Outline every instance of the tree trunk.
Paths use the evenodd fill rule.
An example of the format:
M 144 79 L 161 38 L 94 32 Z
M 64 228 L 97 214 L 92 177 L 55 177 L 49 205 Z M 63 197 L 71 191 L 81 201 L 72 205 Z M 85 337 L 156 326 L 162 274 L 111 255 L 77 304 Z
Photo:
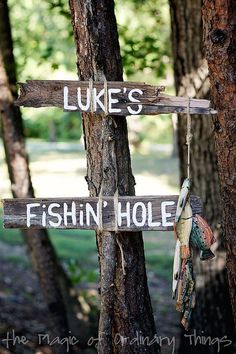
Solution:
M 208 98 L 209 94 L 209 85 L 207 64 L 203 57 L 202 44 L 202 31 L 201 10 L 202 0 L 198 0 L 186 2 L 179 0 L 170 0 L 171 19 L 172 31 L 172 41 L 174 61 L 174 70 L 176 91 L 179 96 L 186 96 L 200 98 Z M 213 127 L 210 116 L 192 115 L 192 128 L 193 138 L 192 142 L 191 163 L 192 192 L 200 196 L 203 202 L 204 214 L 214 228 L 219 228 L 219 223 L 221 219 L 221 214 L 219 188 L 216 159 L 214 144 L 212 137 Z M 187 154 L 186 137 L 186 116 L 182 115 L 178 117 L 178 145 L 180 161 L 180 171 L 181 183 L 186 177 Z
M 27 153 L 26 153 L 21 112 L 13 103 L 16 98 L 16 74 L 12 40 L 7 1 L 1 0 L 0 3 L 0 114 L 2 131 L 2 135 L 5 151 L 8 170 L 11 182 L 12 193 L 15 198 L 25 198 L 34 197 L 34 193 L 31 180 Z M 68 336 L 68 327 L 65 307 L 63 301 L 62 292 L 69 305 L 69 281 L 59 264 L 52 245 L 45 230 L 26 230 L 22 233 L 27 244 L 29 253 L 39 277 L 44 296 L 48 309 L 48 316 L 51 323 L 51 338 L 58 336 L 63 337 Z M 66 349 L 64 345 L 55 346 L 56 353 L 65 353 Z
M 97 234 L 97 244 L 100 264 L 101 278 L 100 284 L 101 300 L 101 309 L 99 327 L 99 341 L 98 350 L 99 354 L 120 353 L 159 353 L 159 347 L 156 342 L 152 345 L 140 345 L 135 338 L 148 337 L 151 342 L 155 334 L 155 327 L 147 284 L 142 233 L 124 233 L 104 232 L 100 230 Z M 135 182 L 132 174 L 126 122 L 124 117 L 103 116 L 92 113 L 85 113 L 83 117 L 84 136 L 87 155 L 87 179 L 90 196 L 115 195 L 118 190 L 119 195 L 134 195 L 134 186 Z M 90 0 L 86 1 L 70 0 L 71 13 L 77 52 L 77 63 L 79 80 L 122 81 L 122 69 L 113 0 Z
M 207 49 L 206 54 L 209 68 L 212 100 L 215 108 L 219 111 L 215 120 L 215 128 L 214 133 L 218 163 L 221 194 L 223 209 L 223 232 L 227 255 L 226 263 L 232 307 L 235 324 L 236 324 L 236 174 L 235 170 L 236 164 L 236 126 L 235 122 L 236 106 L 236 8 L 236 4 L 235 0 L 223 0 L 219 2 L 213 1 L 204 1 L 203 11 L 204 29 L 205 45 Z
M 226 306 L 225 300 L 229 298 L 226 274 L 224 270 L 225 254 L 221 244 L 220 227 L 222 215 L 221 202 L 215 149 L 213 135 L 213 124 L 211 116 L 192 116 L 192 131 L 193 137 L 191 147 L 191 170 L 192 192 L 201 197 L 203 204 L 203 215 L 212 227 L 217 238 L 216 260 L 208 262 L 200 262 L 198 257 L 194 257 L 194 269 L 196 274 L 197 296 L 197 304 L 193 315 L 192 326 L 200 335 L 216 337 L 232 336 L 232 320 L 230 314 L 230 308 Z M 204 58 L 202 40 L 202 23 L 201 14 L 202 0 L 189 1 L 175 0 L 169 0 L 171 16 L 173 53 L 174 57 L 174 68 L 176 91 L 178 95 L 201 98 L 209 98 L 209 84 L 207 63 Z M 186 176 L 187 172 L 186 121 L 186 117 L 182 115 L 178 117 L 178 146 L 180 162 L 180 169 L 181 183 Z M 198 345 L 194 347 L 190 345 L 189 339 L 185 337 L 183 332 L 182 343 L 179 353 L 217 353 L 217 346 L 212 346 L 211 348 Z M 227 347 L 225 353 L 233 349 Z

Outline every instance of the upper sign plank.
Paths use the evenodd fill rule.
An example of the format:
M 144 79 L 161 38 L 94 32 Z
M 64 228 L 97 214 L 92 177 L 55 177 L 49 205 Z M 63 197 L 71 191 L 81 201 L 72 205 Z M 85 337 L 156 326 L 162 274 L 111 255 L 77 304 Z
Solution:
M 129 115 L 138 115 L 142 114 L 149 115 L 154 115 L 162 113 L 186 113 L 189 105 L 189 114 L 212 114 L 217 113 L 210 106 L 210 101 L 203 99 L 190 99 L 182 97 L 168 96 L 160 92 L 164 91 L 164 86 L 154 86 L 143 83 L 127 82 L 97 82 L 85 81 L 39 80 L 29 80 L 25 83 L 20 83 L 20 94 L 18 99 L 15 103 L 20 106 L 31 107 L 57 107 L 62 108 L 66 111 L 70 111 L 93 112 L 124 116 Z
M 7 228 L 43 228 L 86 229 L 114 231 L 127 231 L 160 230 L 164 231 L 173 230 L 173 223 L 175 215 L 178 196 L 174 195 L 170 196 L 153 196 L 131 197 L 119 197 L 117 200 L 112 197 L 103 197 L 102 201 L 97 198 L 64 198 L 42 199 L 8 199 L 4 200 L 4 226 Z M 200 198 L 191 196 L 191 204 L 194 214 L 201 214 L 202 208 Z

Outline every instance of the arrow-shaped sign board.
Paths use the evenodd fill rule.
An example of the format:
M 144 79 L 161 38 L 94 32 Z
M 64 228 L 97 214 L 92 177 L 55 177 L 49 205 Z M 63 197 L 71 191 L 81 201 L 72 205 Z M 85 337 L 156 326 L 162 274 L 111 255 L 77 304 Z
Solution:
M 216 113 L 210 106 L 210 101 L 203 99 L 192 99 L 181 97 L 168 96 L 163 94 L 164 86 L 154 86 L 143 83 L 127 82 L 98 82 L 84 81 L 40 80 L 29 80 L 25 83 L 20 83 L 20 94 L 18 99 L 15 103 L 20 106 L 31 107 L 59 107 L 67 111 L 93 112 L 124 116 L 129 115 L 155 115 L 161 113 L 186 113 L 188 110 L 190 114 L 211 114 Z
M 178 197 L 177 195 L 170 195 L 168 196 L 117 197 L 119 198 L 108 197 L 98 198 L 64 198 L 42 199 L 35 198 L 29 199 L 6 199 L 3 201 L 4 209 L 4 228 L 51 228 L 74 229 L 85 229 L 115 231 L 139 231 L 148 230 L 169 231 L 173 230 L 173 225 Z M 191 205 L 193 210 L 193 214 L 201 214 L 202 208 L 200 198 L 195 196 L 191 196 Z

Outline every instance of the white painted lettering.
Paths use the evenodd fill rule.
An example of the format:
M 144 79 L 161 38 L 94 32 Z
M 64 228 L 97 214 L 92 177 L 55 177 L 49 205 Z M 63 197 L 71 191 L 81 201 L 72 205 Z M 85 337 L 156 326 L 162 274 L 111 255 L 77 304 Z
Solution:
M 68 211 L 68 207 L 67 203 L 65 203 L 63 204 L 64 210 L 64 223 L 66 227 L 68 224 L 68 220 L 66 219 L 70 216 L 72 219 L 72 223 L 75 227 L 76 223 L 76 206 L 75 202 L 72 202 L 71 205 L 71 211 Z
M 143 95 L 143 91 L 139 89 L 133 89 L 129 92 L 128 97 L 128 99 L 132 102 L 139 102 L 141 101 L 133 97 L 133 93 L 136 93 L 134 92 L 141 94 L 139 95 Z M 129 106 L 127 106 L 127 109 L 130 114 L 135 115 L 139 114 L 142 110 L 142 105 L 138 105 L 138 109 L 136 110 L 133 109 Z
M 77 109 L 77 107 L 72 105 L 69 105 L 68 102 L 68 93 L 69 91 L 67 86 L 65 86 L 63 90 L 64 98 L 64 109 L 67 110 L 73 111 Z
M 173 205 L 176 203 L 173 201 L 164 201 L 166 202 L 162 202 L 161 205 L 162 222 L 162 226 L 166 227 L 169 226 L 173 226 L 173 222 L 168 222 L 167 219 L 168 218 L 172 216 L 171 213 L 167 213 L 166 211 L 166 207 L 169 206 Z
M 89 227 L 90 225 L 90 216 L 91 214 L 97 226 L 99 225 L 99 203 L 97 203 L 97 213 L 96 215 L 90 203 L 86 203 L 86 223 Z
M 132 216 L 133 220 L 134 225 L 140 227 L 145 225 L 147 214 L 147 212 L 145 204 L 142 202 L 138 202 L 134 204 Z M 139 221 L 138 222 L 137 217 L 138 208 L 141 207 L 141 221 Z
M 151 227 L 159 227 L 161 223 L 159 222 L 153 222 L 152 207 L 152 202 L 148 202 L 147 207 L 148 205 L 148 226 Z
M 46 213 L 47 212 L 43 211 L 42 216 L 42 226 L 45 227 L 46 227 Z M 42 206 L 45 207 L 45 206 L 46 205 Z
M 121 207 L 121 202 L 118 202 L 118 226 L 120 227 L 122 224 L 122 218 L 126 218 L 126 221 L 127 227 L 130 227 L 130 202 L 127 202 L 126 205 L 126 211 L 124 212 L 122 212 Z
M 58 213 L 56 213 L 52 210 L 55 208 L 60 208 L 60 204 L 56 203 L 51 203 L 48 208 L 48 215 L 53 217 L 56 218 L 57 218 L 57 222 L 56 222 L 49 220 L 49 225 L 53 227 L 59 227 L 61 225 L 62 219 L 61 215 Z
M 27 223 L 27 227 L 30 227 L 31 225 L 31 221 L 30 223 L 31 218 L 35 217 L 38 215 L 36 214 L 31 214 L 31 209 L 37 207 L 41 206 L 40 205 L 40 203 L 31 203 L 26 205 Z
M 118 93 L 121 92 L 121 89 L 114 89 L 110 88 L 112 89 L 108 89 L 108 97 L 109 105 L 108 112 L 111 113 L 117 113 L 121 112 L 121 109 L 117 108 L 112 108 L 112 104 L 118 103 L 120 101 L 117 99 L 112 98 L 112 94 Z
M 86 97 L 86 104 L 83 104 L 82 101 L 81 89 L 80 86 L 77 90 L 77 96 L 78 104 L 79 108 L 83 111 L 88 111 L 88 110 L 90 106 L 91 100 L 91 93 L 88 87 L 86 91 L 87 92 Z
M 102 89 L 97 95 L 97 89 L 95 88 L 93 88 L 93 93 L 94 91 L 93 98 L 94 108 L 95 112 L 97 109 L 97 105 L 99 105 L 105 113 L 105 107 L 103 103 L 102 103 L 100 99 L 103 94 L 104 96 L 104 89 Z
M 82 227 L 84 224 L 84 214 L 83 210 L 80 210 L 79 215 L 79 223 Z M 80 208 L 83 208 L 83 204 L 80 204 Z

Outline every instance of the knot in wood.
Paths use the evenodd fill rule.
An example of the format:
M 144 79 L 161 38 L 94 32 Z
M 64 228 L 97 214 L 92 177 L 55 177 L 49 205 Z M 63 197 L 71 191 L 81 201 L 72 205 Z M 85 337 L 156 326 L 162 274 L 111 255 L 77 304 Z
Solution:
M 215 29 L 210 35 L 211 40 L 213 44 L 221 44 L 223 45 L 227 37 L 227 35 L 226 31 L 224 31 L 220 29 Z
M 104 166 L 104 170 L 103 168 L 104 173 L 108 173 L 110 171 L 110 167 L 106 166 L 105 168 Z
M 222 128 L 220 123 L 221 122 L 218 121 L 214 122 L 215 131 L 218 133 L 222 132 Z

